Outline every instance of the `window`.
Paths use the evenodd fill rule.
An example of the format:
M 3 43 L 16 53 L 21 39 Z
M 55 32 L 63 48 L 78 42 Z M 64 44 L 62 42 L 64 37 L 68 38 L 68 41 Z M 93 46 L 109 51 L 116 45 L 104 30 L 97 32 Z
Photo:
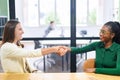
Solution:
M 57 36 L 55 35 L 50 37 L 60 37 L 59 35 L 61 35 L 64 31 L 63 32 L 63 28 L 67 34 L 66 36 L 65 34 L 65 37 L 68 36 L 66 37 L 70 36 L 70 30 L 69 32 L 70 24 L 70 0 L 19 0 L 21 1 L 17 0 L 16 1 L 16 5 L 15 3 L 16 7 L 15 6 L 16 10 L 16 19 L 17 17 L 22 24 L 26 33 L 23 35 L 26 37 L 28 37 L 30 33 L 30 30 L 33 29 L 32 32 L 35 32 L 29 36 L 39 37 L 43 37 L 45 32 L 44 33 L 45 29 L 49 26 L 50 21 L 54 21 L 55 23 L 55 27 L 57 32 L 53 32 L 56 33 L 61 33 L 58 35 Z M 34 30 L 33 28 L 34 26 Z M 22 5 L 24 6 L 21 6 Z
M 113 18 L 115 21 L 119 21 L 120 19 L 120 11 L 119 13 L 120 9 L 120 1 L 119 3 L 120 0 L 114 0 L 114 7 L 113 12 L 114 10 Z
M 96 17 L 97 19 L 96 13 L 98 5 L 97 6 L 98 0 L 77 0 L 76 5 L 77 21 L 77 25 L 96 25 Z M 93 3 L 94 1 L 94 5 Z
M 35 27 L 47 25 L 50 21 L 55 21 L 56 23 L 56 25 L 68 25 L 66 26 L 70 25 L 70 0 L 25 0 L 17 2 L 16 3 L 17 17 L 23 22 L 25 26 L 30 27 Z M 18 11 L 17 8 L 18 8 L 21 7 L 21 11 Z M 24 5 L 22 6 L 20 6 L 20 3 Z M 21 13 L 18 13 L 19 12 Z
M 25 4 L 23 6 L 23 11 L 22 9 L 23 14 L 22 18 L 23 17 L 22 19 L 24 20 L 22 21 L 24 26 L 33 27 L 38 27 L 39 25 L 39 19 L 38 6 L 39 6 L 38 3 L 39 0 L 22 0 L 25 1 L 21 3 Z

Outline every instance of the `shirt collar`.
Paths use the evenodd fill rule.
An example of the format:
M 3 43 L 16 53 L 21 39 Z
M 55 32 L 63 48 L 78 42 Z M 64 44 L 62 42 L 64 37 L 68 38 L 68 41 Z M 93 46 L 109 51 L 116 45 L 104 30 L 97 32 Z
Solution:
M 115 48 L 114 48 L 116 44 L 116 42 L 113 42 L 111 46 L 108 48 L 105 49 L 108 50 L 114 51 Z M 102 48 L 104 48 L 104 43 L 102 42 L 100 46 Z
M 111 43 L 113 44 L 107 49 L 111 49 L 109 50 L 114 51 L 115 48 L 117 44 L 116 42 Z

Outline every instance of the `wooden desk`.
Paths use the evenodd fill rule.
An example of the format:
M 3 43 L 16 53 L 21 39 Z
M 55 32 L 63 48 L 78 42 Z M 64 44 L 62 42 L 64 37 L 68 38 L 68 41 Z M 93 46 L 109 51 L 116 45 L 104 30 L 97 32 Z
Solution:
M 120 76 L 116 76 L 106 75 L 99 74 L 89 73 L 0 73 L 0 80 L 120 80 Z

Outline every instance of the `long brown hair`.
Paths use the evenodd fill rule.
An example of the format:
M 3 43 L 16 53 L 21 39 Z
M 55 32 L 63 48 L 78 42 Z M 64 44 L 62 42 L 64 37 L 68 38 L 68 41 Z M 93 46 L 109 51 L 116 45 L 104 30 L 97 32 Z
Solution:
M 2 44 L 0 45 L 2 45 L 7 42 L 13 43 L 13 42 L 15 38 L 15 29 L 17 24 L 20 23 L 19 21 L 15 20 L 9 20 L 5 25 L 4 27 L 2 39 Z M 23 47 L 20 43 L 20 41 L 18 41 L 17 44 L 18 46 L 22 46 Z

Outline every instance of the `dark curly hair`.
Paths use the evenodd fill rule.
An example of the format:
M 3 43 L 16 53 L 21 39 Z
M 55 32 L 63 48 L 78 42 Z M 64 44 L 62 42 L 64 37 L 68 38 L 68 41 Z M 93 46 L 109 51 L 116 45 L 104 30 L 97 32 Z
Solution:
M 112 33 L 115 33 L 115 35 L 113 39 L 113 42 L 115 42 L 119 44 L 120 44 L 120 23 L 116 21 L 110 21 L 108 22 L 103 25 L 107 26 Z

